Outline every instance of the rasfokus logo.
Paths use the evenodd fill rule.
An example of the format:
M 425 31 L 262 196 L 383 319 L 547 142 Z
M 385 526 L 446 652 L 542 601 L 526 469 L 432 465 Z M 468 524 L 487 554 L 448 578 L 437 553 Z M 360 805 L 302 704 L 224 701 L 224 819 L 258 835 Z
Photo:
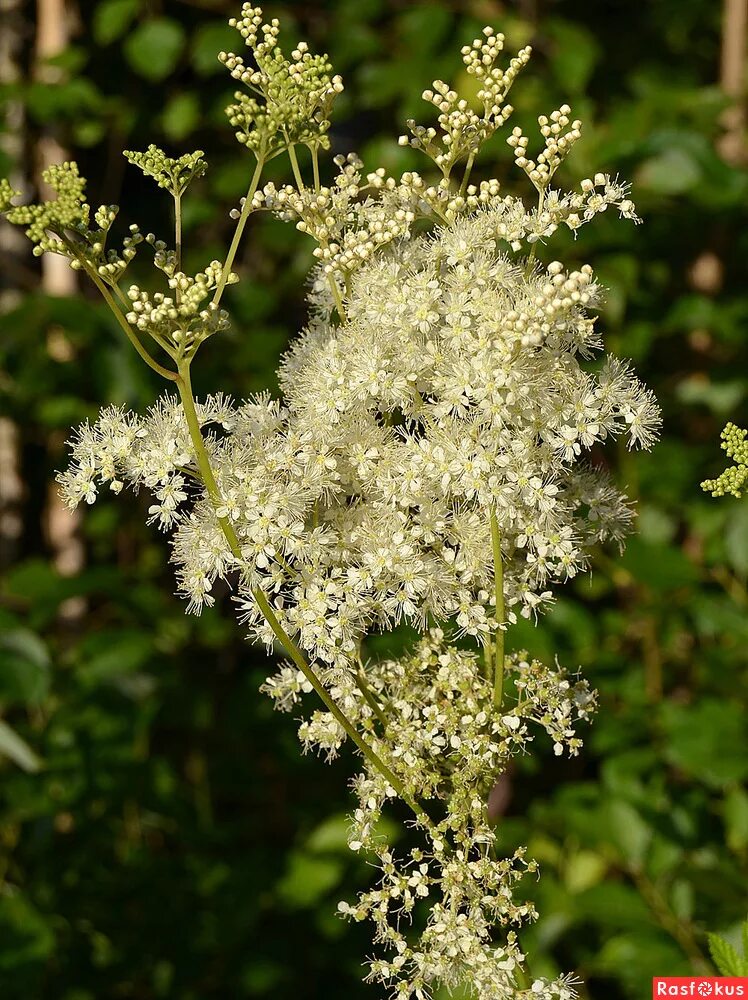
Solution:
M 652 983 L 652 998 L 682 997 L 705 998 L 742 997 L 748 999 L 748 977 L 654 977 Z

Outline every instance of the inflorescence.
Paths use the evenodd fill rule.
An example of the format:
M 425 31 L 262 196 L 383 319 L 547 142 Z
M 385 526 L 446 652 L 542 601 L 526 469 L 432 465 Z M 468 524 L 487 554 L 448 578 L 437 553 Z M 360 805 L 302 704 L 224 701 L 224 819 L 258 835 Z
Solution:
M 380 884 L 338 908 L 347 919 L 372 921 L 382 953 L 370 963 L 370 977 L 387 985 L 394 997 L 424 1000 L 439 986 L 467 989 L 482 1000 L 569 1000 L 575 995 L 573 978 L 529 979 L 516 929 L 536 915 L 518 883 L 538 866 L 522 849 L 506 857 L 488 811 L 489 793 L 514 758 L 543 730 L 557 755 L 579 751 L 578 724 L 591 718 L 596 698 L 585 681 L 504 646 L 518 615 L 534 617 L 552 603 L 554 588 L 589 568 L 596 546 L 609 541 L 622 545 L 632 526 L 633 507 L 589 453 L 612 438 L 649 449 L 657 438 L 660 409 L 627 363 L 608 355 L 592 366 L 603 345 L 595 314 L 603 295 L 591 267 L 539 262 L 537 254 L 561 225 L 575 232 L 609 207 L 637 222 L 626 184 L 599 172 L 571 192 L 551 187 L 558 169 L 582 133 L 567 104 L 537 120 L 544 149 L 531 155 L 529 137 L 516 127 L 507 140 L 536 194 L 530 207 L 494 180 L 472 180 L 480 147 L 511 117 L 507 93 L 530 57 L 529 46 L 501 67 L 504 38 L 489 27 L 461 52 L 467 73 L 479 81 L 477 103 L 438 79 L 422 96 L 437 112 L 436 125 L 409 124 L 400 142 L 425 153 L 440 175 L 431 180 L 410 169 L 397 178 L 365 169 L 356 154 L 334 156 L 337 174 L 329 185 L 322 184 L 318 152 L 329 148 L 330 112 L 343 84 L 325 56 L 313 56 L 301 41 L 287 59 L 279 45 L 279 24 L 248 3 L 233 24 L 250 55 L 219 54 L 234 80 L 244 86 L 226 112 L 238 138 L 257 161 L 227 258 L 189 276 L 181 266 L 181 198 L 207 167 L 201 150 L 174 159 L 156 147 L 124 155 L 175 199 L 175 248 L 132 224 L 120 250 L 106 248 L 118 206 L 89 207 L 75 163 L 50 167 L 43 177 L 57 197 L 17 208 L 9 182 L 0 181 L 0 212 L 26 228 L 36 253 L 59 252 L 92 278 L 140 355 L 175 387 L 143 416 L 112 406 L 76 432 L 70 466 L 58 479 L 70 507 L 127 486 L 150 491 L 149 520 L 169 533 L 179 589 L 191 612 L 213 603 L 216 581 L 229 579 L 238 614 L 252 640 L 282 644 L 289 658 L 262 687 L 279 709 L 296 711 L 313 691 L 324 703 L 305 716 L 298 731 L 303 746 L 333 758 L 348 738 L 363 752 L 363 770 L 351 783 L 358 802 L 350 821 L 349 847 L 376 860 Z M 199 345 L 229 325 L 221 303 L 247 218 L 263 209 L 293 223 L 315 243 L 308 323 L 279 368 L 283 402 L 264 395 L 237 403 L 220 393 L 195 403 L 188 374 Z M 398 795 L 412 808 L 424 843 L 397 856 L 382 834 L 380 811 Z M 396 628 L 403 621 L 418 629 L 422 641 L 400 658 L 370 663 L 363 653 L 368 633 Z M 738 495 L 746 477 L 746 432 L 728 424 L 722 445 L 736 464 L 704 488 Z M 119 286 L 141 243 L 151 245 L 163 290 Z M 295 183 L 260 185 L 265 162 L 286 152 Z M 296 150 L 304 146 L 314 175 L 305 184 Z M 152 343 L 174 364 L 164 368 L 148 352 Z
M 742 497 L 742 492 L 748 479 L 748 431 L 730 422 L 725 427 L 721 435 L 721 446 L 734 463 L 729 466 L 714 480 L 706 480 L 701 484 L 702 488 L 713 496 L 718 497 L 730 494 L 738 498 Z

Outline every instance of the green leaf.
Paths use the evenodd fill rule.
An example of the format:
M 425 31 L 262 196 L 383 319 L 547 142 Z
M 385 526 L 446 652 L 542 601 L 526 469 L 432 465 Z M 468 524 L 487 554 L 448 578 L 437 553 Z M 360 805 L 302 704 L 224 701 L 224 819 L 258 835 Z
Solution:
M 235 30 L 226 24 L 210 23 L 202 26 L 195 32 L 192 45 L 191 59 L 197 73 L 202 76 L 212 75 L 224 72 L 224 68 L 218 59 L 218 52 L 235 50 L 237 36 Z
M 313 830 L 305 844 L 307 850 L 314 853 L 342 852 L 347 854 L 348 832 L 349 823 L 346 814 L 338 814 L 329 817 Z
M 748 974 L 748 962 L 740 957 L 734 947 L 723 938 L 718 935 L 709 933 L 708 938 L 709 950 L 715 965 L 720 973 L 725 976 L 742 976 Z
M 676 387 L 675 392 L 679 400 L 689 406 L 702 404 L 720 416 L 727 416 L 735 411 L 745 395 L 745 386 L 741 380 L 728 380 L 713 382 L 701 375 L 684 378 Z
M 174 19 L 156 18 L 140 25 L 128 38 L 124 46 L 125 56 L 135 72 L 151 81 L 159 81 L 168 76 L 176 66 L 185 44 L 185 31 Z
M 119 630 L 112 629 L 90 636 L 83 644 L 79 674 L 85 681 L 96 684 L 111 681 L 133 673 L 142 668 L 154 653 L 152 639 L 145 632 L 125 629 Z
M 140 0 L 106 0 L 95 7 L 93 19 L 93 36 L 96 42 L 101 45 L 107 45 L 124 34 L 132 21 L 140 6 Z
M 681 549 L 673 546 L 648 542 L 641 538 L 633 538 L 629 543 L 625 552 L 618 565 L 626 569 L 640 582 L 657 591 L 668 591 L 695 585 L 699 579 L 699 570 Z
M 602 881 L 608 866 L 606 860 L 597 852 L 586 850 L 581 850 L 569 856 L 563 872 L 564 882 L 569 892 L 573 894 L 584 891 L 596 885 Z
M 316 903 L 339 882 L 344 868 L 344 860 L 328 856 L 317 856 L 296 852 L 291 854 L 286 873 L 277 886 L 279 896 L 291 908 L 302 908 L 312 906 Z
M 20 628 L 11 630 L 0 636 L 0 700 L 28 704 L 40 702 L 48 692 L 50 677 L 50 659 L 46 645 L 35 633 L 26 629 Z
M 638 172 L 636 179 L 636 184 L 657 194 L 678 195 L 692 190 L 701 180 L 702 172 L 699 164 L 689 152 L 683 149 L 673 148 L 664 151 L 646 161 Z
M 29 746 L 4 720 L 0 719 L 0 755 L 7 757 L 25 771 L 33 773 L 40 769 L 41 763 L 39 759 Z
M 4 972 L 21 969 L 28 964 L 35 962 L 44 962 L 55 949 L 55 935 L 44 918 L 23 895 L 8 893 L 0 896 L 0 940 L 2 947 L 0 954 L 0 969 Z M 9 983 L 7 977 L 3 976 L 4 982 Z
M 748 574 L 748 503 L 735 503 L 730 511 L 725 531 L 725 538 L 727 557 L 733 568 L 741 575 Z
M 177 94 L 168 101 L 163 112 L 163 126 L 164 132 L 171 140 L 180 141 L 190 134 L 197 126 L 200 116 L 200 107 L 197 95 L 191 92 L 185 92 Z
M 639 866 L 643 861 L 652 836 L 652 830 L 638 811 L 630 804 L 621 800 L 612 800 L 608 807 L 608 817 L 611 824 L 609 832 L 611 841 L 619 847 L 625 859 L 631 864 Z
M 662 722 L 667 741 L 665 748 L 666 759 L 686 774 L 696 777 L 712 787 L 719 788 L 728 782 L 741 781 L 748 776 L 748 735 L 745 730 L 743 710 L 738 703 L 710 698 L 691 705 L 667 703 L 662 706 Z
M 554 49 L 551 60 L 559 80 L 563 82 L 564 87 L 575 93 L 584 89 L 600 57 L 601 51 L 593 33 L 582 23 L 573 23 L 567 20 L 553 19 L 546 28 L 553 41 Z

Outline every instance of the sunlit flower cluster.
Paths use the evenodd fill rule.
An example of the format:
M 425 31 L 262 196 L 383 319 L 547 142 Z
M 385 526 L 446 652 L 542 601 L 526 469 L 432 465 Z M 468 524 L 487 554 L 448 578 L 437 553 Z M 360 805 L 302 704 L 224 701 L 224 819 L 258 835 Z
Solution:
M 465 69 L 479 84 L 477 99 L 438 79 L 422 96 L 438 114 L 435 126 L 410 122 L 401 142 L 426 154 L 441 176 L 427 179 L 413 169 L 391 178 L 383 168 L 367 172 L 356 154 L 334 157 L 337 174 L 324 184 L 318 154 L 329 146 L 330 111 L 342 85 L 328 61 L 300 41 L 287 59 L 279 45 L 279 24 L 248 3 L 233 21 L 251 56 L 219 54 L 232 77 L 243 86 L 226 113 L 256 163 L 227 256 L 191 276 L 182 270 L 182 196 L 207 167 L 200 150 L 173 159 L 154 146 L 124 155 L 175 199 L 174 243 L 131 226 L 120 251 L 106 246 L 118 207 L 89 208 L 75 163 L 51 168 L 45 175 L 56 199 L 13 208 L 16 191 L 0 180 L 0 212 L 26 228 L 37 252 L 60 252 L 93 280 L 136 350 L 172 389 L 142 416 L 114 406 L 76 432 L 70 466 L 58 479 L 70 507 L 128 487 L 149 492 L 146 518 L 168 534 L 180 593 L 193 613 L 213 603 L 221 580 L 250 639 L 282 646 L 289 659 L 262 686 L 280 710 L 305 712 L 298 727 L 302 747 L 332 759 L 349 739 L 363 755 L 363 770 L 351 782 L 357 801 L 350 823 L 349 847 L 376 860 L 382 879 L 339 912 L 352 920 L 372 920 L 380 954 L 370 962 L 370 978 L 388 986 L 393 997 L 426 1000 L 442 985 L 487 1000 L 572 1000 L 574 979 L 529 979 L 515 928 L 536 915 L 522 879 L 538 869 L 522 848 L 507 855 L 488 813 L 489 795 L 515 755 L 527 752 L 538 732 L 557 755 L 579 752 L 577 728 L 596 708 L 587 683 L 522 651 L 505 653 L 505 634 L 520 615 L 530 619 L 550 605 L 555 588 L 589 567 L 597 545 L 623 542 L 632 525 L 633 508 L 601 466 L 600 447 L 615 438 L 648 449 L 658 436 L 660 409 L 625 361 L 603 354 L 596 316 L 603 294 L 591 267 L 540 262 L 539 251 L 562 225 L 574 232 L 609 208 L 637 222 L 626 183 L 600 172 L 572 192 L 550 186 L 582 130 L 567 104 L 537 120 L 544 148 L 532 155 L 530 138 L 516 127 L 507 140 L 534 189 L 531 207 L 494 179 L 474 181 L 471 173 L 482 145 L 512 114 L 506 94 L 531 54 L 527 47 L 501 68 L 502 36 L 489 27 L 462 52 Z M 261 209 L 272 212 L 314 239 L 316 263 L 308 293 L 309 323 L 280 366 L 281 401 L 262 395 L 238 403 L 220 393 L 195 402 L 189 372 L 200 344 L 229 325 L 221 302 L 248 217 Z M 381 811 L 397 795 L 412 809 L 423 845 L 397 854 L 382 836 Z M 422 640 L 400 658 L 366 661 L 366 636 L 403 624 L 416 628 Z M 745 479 L 745 432 L 729 426 L 723 444 L 736 465 L 706 489 L 737 492 Z M 141 243 L 152 246 L 161 290 L 119 283 Z M 267 182 L 265 163 L 286 152 L 294 183 Z M 305 183 L 295 147 L 306 147 L 313 177 Z
M 423 824 L 427 847 L 412 849 L 400 857 L 384 843 L 377 824 L 383 805 L 395 791 L 371 767 L 352 782 L 359 801 L 350 829 L 350 848 L 370 851 L 377 856 L 382 879 L 374 889 L 362 893 L 355 904 L 340 903 L 340 914 L 357 921 L 371 919 L 384 954 L 371 962 L 371 978 L 390 985 L 397 997 L 427 997 L 439 982 L 453 988 L 469 983 L 481 999 L 502 1000 L 525 995 L 546 998 L 569 998 L 575 995 L 569 979 L 528 983 L 526 993 L 517 990 L 517 976 L 523 958 L 513 929 L 536 916 L 532 903 L 516 900 L 518 882 L 538 869 L 522 848 L 506 858 L 500 854 L 500 838 L 487 818 L 487 796 L 513 756 L 525 750 L 539 728 L 547 730 L 559 752 L 576 753 L 580 743 L 573 730 L 577 721 L 588 719 L 594 708 L 594 695 L 586 683 L 518 654 L 506 658 L 508 696 L 502 707 L 492 706 L 490 685 L 482 676 L 478 656 L 446 644 L 442 631 L 432 629 L 410 656 L 367 666 L 368 702 L 358 692 L 362 727 L 370 726 L 374 745 L 405 783 L 408 793 L 427 805 L 434 820 Z M 302 727 L 301 738 L 328 752 L 329 721 L 322 717 L 314 721 L 316 739 L 310 738 L 310 727 Z M 300 694 L 290 694 L 294 680 L 287 676 L 268 684 L 275 698 L 280 687 L 286 688 L 287 708 Z M 415 936 L 411 924 L 426 913 L 425 929 Z M 509 930 L 500 943 L 495 940 L 491 930 L 498 925 Z M 384 734 L 378 738 L 372 720 L 375 713 L 382 719 Z
M 217 513 L 206 498 L 169 515 L 169 526 L 178 524 L 173 550 L 187 595 L 196 608 L 208 594 L 204 581 L 215 579 L 214 553 L 207 554 L 200 534 L 210 526 L 220 544 L 217 516 L 231 519 L 240 540 L 245 563 L 237 597 L 253 633 L 272 641 L 250 592 L 258 584 L 270 596 L 284 629 L 315 657 L 333 665 L 347 662 L 368 629 L 452 618 L 463 632 L 478 636 L 502 626 L 493 609 L 494 565 L 487 512 L 493 511 L 500 531 L 508 621 L 533 612 L 551 599 L 551 587 L 588 567 L 592 547 L 609 538 L 621 542 L 631 523 L 630 507 L 605 474 L 582 460 L 591 447 L 621 434 L 632 444 L 651 446 L 658 426 L 659 409 L 626 364 L 609 356 L 595 372 L 584 363 L 601 345 L 590 311 L 601 296 L 590 267 L 567 273 L 559 262 L 544 268 L 521 266 L 496 248 L 497 212 L 480 212 L 428 237 L 403 241 L 358 272 L 347 306 L 349 322 L 336 327 L 322 311 L 289 355 L 281 372 L 287 406 L 257 401 L 235 408 L 222 401 L 223 437 L 207 440 L 223 502 Z M 160 436 L 168 412 L 173 438 L 185 444 L 166 453 L 190 454 L 182 409 L 172 400 L 144 420 L 134 446 L 112 461 L 109 439 L 121 440 L 110 412 L 76 446 L 71 500 L 92 494 L 99 476 L 140 482 L 139 450 L 151 447 L 153 420 Z M 209 403 L 201 418 L 206 425 L 217 419 Z M 101 437 L 101 455 L 91 452 L 92 433 Z M 139 418 L 121 414 L 122 425 L 133 426 Z M 233 563 L 225 551 L 219 564 Z

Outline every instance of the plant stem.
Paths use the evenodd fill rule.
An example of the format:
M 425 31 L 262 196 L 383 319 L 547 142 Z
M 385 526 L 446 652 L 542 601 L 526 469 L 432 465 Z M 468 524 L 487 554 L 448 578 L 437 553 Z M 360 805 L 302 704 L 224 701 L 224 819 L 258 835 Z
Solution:
M 251 210 L 252 200 L 258 186 L 265 160 L 263 153 L 258 153 L 257 158 L 257 163 L 246 195 L 244 203 L 222 271 L 213 299 L 213 304 L 217 305 L 220 301 L 234 261 L 245 226 Z
M 148 366 L 164 378 L 173 381 L 178 380 L 178 374 L 156 362 L 144 347 L 132 329 L 109 290 L 97 274 L 90 268 L 84 265 L 86 271 L 96 286 L 136 351 Z
M 175 271 L 181 271 L 182 248 L 182 222 L 181 199 L 181 194 L 176 190 L 173 194 L 174 198 L 175 212 Z M 179 298 L 179 291 L 177 288 L 177 302 Z
M 385 729 L 386 730 L 388 723 L 387 717 L 372 691 L 367 683 L 363 669 L 359 669 L 356 675 L 356 681 L 363 696 Z
M 292 144 L 288 146 L 288 155 L 299 193 L 303 192 L 305 188 L 299 166 L 294 146 Z
M 492 642 L 491 635 L 489 634 L 485 636 L 483 644 L 484 648 L 484 668 L 486 679 L 490 681 L 492 676 Z
M 380 772 L 423 824 L 431 825 L 430 818 L 423 808 L 407 793 L 402 782 L 354 727 L 331 696 L 297 645 L 288 635 L 278 620 L 264 592 L 259 587 L 252 590 L 252 595 L 264 617 L 287 654 L 299 669 L 347 735 L 376 769 Z M 188 361 L 180 364 L 177 386 L 184 410 L 198 466 L 207 492 L 215 508 L 221 505 L 221 496 L 204 443 L 192 393 Z M 218 522 L 237 561 L 242 559 L 241 547 L 233 525 L 227 518 L 218 517 Z
M 500 710 L 503 699 L 504 672 L 505 668 L 504 659 L 504 632 L 503 627 L 505 616 L 505 608 L 503 578 L 503 566 L 501 548 L 501 538 L 495 511 L 495 507 L 491 506 L 489 518 L 494 568 L 495 586 L 495 615 L 498 628 L 495 634 L 494 676 L 494 704 Z
M 462 182 L 458 193 L 462 196 L 465 194 L 474 162 L 477 154 L 473 151 L 468 157 Z
M 536 240 L 532 245 L 530 253 L 527 260 L 527 264 L 525 270 L 525 274 L 528 275 L 532 272 L 532 267 L 536 254 L 536 247 L 539 240 Z M 545 189 L 540 187 L 539 192 L 537 209 L 538 219 L 543 207 Z
M 262 589 L 255 589 L 253 595 L 268 623 L 281 644 L 333 716 L 353 742 L 376 769 L 383 775 L 399 796 L 425 825 L 431 826 L 431 819 L 422 807 L 407 793 L 402 782 L 354 727 L 333 699 L 299 649 L 287 634 L 277 619 Z
M 631 866 L 629 870 L 638 890 L 662 928 L 675 939 L 692 963 L 695 970 L 702 975 L 709 975 L 712 971 L 708 961 L 698 942 L 694 928 L 690 921 L 678 918 L 672 911 L 663 893 L 638 866 Z
M 314 144 L 309 146 L 312 161 L 314 185 L 315 192 L 319 192 L 320 188 L 319 157 L 318 147 Z
M 177 386 L 184 411 L 198 466 L 203 483 L 214 508 L 220 507 L 222 499 L 203 440 L 200 425 L 195 406 L 192 391 L 189 363 L 183 361 L 179 366 L 179 374 L 177 380 Z M 235 558 L 241 559 L 241 547 L 233 525 L 227 517 L 216 517 Z
M 337 312 L 342 323 L 346 322 L 346 315 L 344 306 L 340 291 L 340 289 L 332 271 L 328 272 L 328 280 L 335 302 Z

